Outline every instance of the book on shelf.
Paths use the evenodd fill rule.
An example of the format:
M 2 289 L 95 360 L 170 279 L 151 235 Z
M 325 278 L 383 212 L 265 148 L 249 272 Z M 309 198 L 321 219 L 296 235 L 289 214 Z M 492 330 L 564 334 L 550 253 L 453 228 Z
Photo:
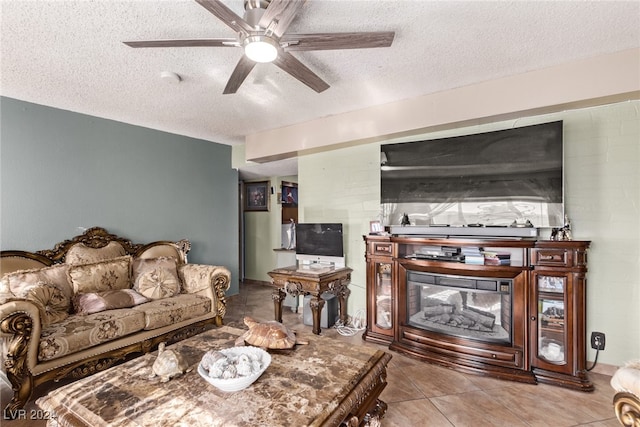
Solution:
M 509 265 L 512 263 L 511 262 L 510 258 L 502 259 L 495 257 L 485 257 L 484 260 L 484 264 L 487 265 Z
M 484 251 L 483 254 L 485 258 L 485 265 L 511 265 L 511 254 L 507 252 L 502 252 Z
M 461 253 L 464 255 L 476 256 L 477 255 L 482 255 L 482 248 L 478 247 L 477 247 L 466 246 L 461 248 Z
M 481 255 L 465 255 L 464 260 L 465 264 L 480 265 L 484 265 L 485 261 L 485 257 L 484 256 L 480 254 Z
M 511 253 L 507 252 L 498 252 L 488 251 L 484 251 L 482 252 L 485 257 L 486 257 L 502 259 L 510 259 L 511 257 Z

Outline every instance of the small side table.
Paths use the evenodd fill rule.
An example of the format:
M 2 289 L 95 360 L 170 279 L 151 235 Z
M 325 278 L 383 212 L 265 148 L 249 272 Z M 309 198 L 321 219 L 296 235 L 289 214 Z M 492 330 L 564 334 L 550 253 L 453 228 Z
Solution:
M 324 269 L 315 271 L 311 269 L 299 269 L 296 265 L 273 270 L 267 273 L 271 277 L 274 290 L 272 296 L 274 302 L 275 320 L 282 323 L 282 304 L 287 294 L 297 297 L 301 295 L 311 295 L 310 305 L 313 319 L 313 333 L 317 335 L 321 332 L 320 324 L 321 312 L 325 302 L 321 297 L 321 293 L 328 292 L 338 296 L 339 311 L 341 322 L 346 324 L 348 319 L 346 302 L 350 292 L 348 285 L 350 281 L 352 269 L 347 267 L 332 269 Z

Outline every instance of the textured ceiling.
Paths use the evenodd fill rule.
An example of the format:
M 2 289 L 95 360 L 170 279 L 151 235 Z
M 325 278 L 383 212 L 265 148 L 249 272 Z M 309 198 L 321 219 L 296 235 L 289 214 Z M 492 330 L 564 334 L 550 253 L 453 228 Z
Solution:
M 230 145 L 242 144 L 246 134 L 480 82 L 640 46 L 640 1 L 563 1 L 386 1 L 308 0 L 290 27 L 288 33 L 364 31 L 396 31 L 392 47 L 376 49 L 293 52 L 295 56 L 332 86 L 324 92 L 317 94 L 272 64 L 258 64 L 235 95 L 221 95 L 224 87 L 242 53 L 241 49 L 207 47 L 132 49 L 121 41 L 160 39 L 234 37 L 232 30 L 193 0 L 49 1 L 1 0 L 0 45 L 1 62 L 0 89 L 3 96 Z M 277 175 L 295 173 L 295 161 L 284 161 Z M 224 1 L 238 16 L 243 14 L 243 0 Z M 178 83 L 159 77 L 164 70 L 179 74 L 183 80 Z M 256 173 L 268 176 L 273 171 L 256 169 Z

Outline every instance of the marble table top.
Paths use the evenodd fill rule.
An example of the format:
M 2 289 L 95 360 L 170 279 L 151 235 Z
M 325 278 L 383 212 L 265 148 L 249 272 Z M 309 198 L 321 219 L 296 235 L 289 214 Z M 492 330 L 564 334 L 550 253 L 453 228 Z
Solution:
M 205 351 L 231 347 L 244 330 L 225 326 L 216 328 L 170 346 L 181 353 L 192 367 L 191 371 L 162 384 L 158 377 L 150 379 L 152 365 L 158 352 L 148 354 L 57 389 L 36 401 L 38 406 L 52 415 L 51 426 L 204 426 L 335 426 L 359 406 L 369 393 L 386 373 L 386 366 L 391 357 L 388 353 L 365 346 L 354 346 L 339 340 L 311 334 L 300 334 L 299 338 L 309 341 L 309 345 L 298 345 L 292 350 L 272 352 L 272 363 L 260 378 L 245 390 L 229 393 L 222 392 L 202 379 L 197 372 L 197 365 Z

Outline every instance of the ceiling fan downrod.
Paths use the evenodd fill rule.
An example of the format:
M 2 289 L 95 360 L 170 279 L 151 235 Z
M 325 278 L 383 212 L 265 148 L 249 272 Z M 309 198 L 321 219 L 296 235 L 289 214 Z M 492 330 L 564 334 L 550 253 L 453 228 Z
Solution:
M 271 0 L 245 0 L 244 3 L 245 12 L 243 17 L 246 22 L 257 31 L 264 30 L 264 29 L 260 27 L 259 23 L 267 8 L 271 2 Z

